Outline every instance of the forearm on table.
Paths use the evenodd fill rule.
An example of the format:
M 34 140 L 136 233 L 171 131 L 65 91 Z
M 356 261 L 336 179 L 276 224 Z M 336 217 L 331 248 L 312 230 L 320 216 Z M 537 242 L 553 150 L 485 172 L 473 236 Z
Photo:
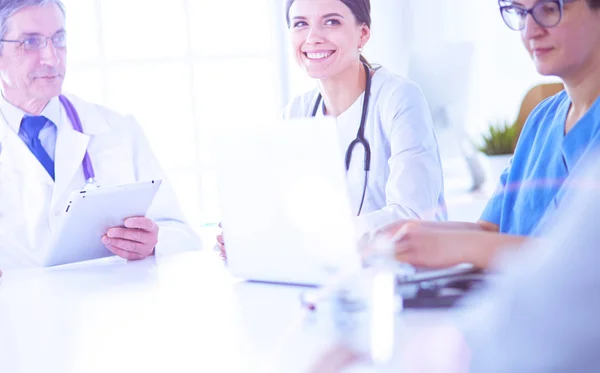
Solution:
M 441 229 L 471 232 L 484 232 L 499 233 L 499 227 L 495 224 L 485 221 L 481 220 L 475 223 L 471 222 L 440 221 L 420 221 L 419 224 L 423 225 L 429 228 Z
M 488 232 L 499 233 L 499 226 L 493 223 L 484 220 L 480 220 L 475 223 L 469 222 L 451 222 L 453 221 L 445 222 L 432 222 L 440 225 L 440 228 L 444 228 L 462 230 L 473 231 Z
M 428 228 L 445 229 L 453 230 L 476 231 L 480 231 L 485 232 L 490 230 L 478 223 L 466 222 L 442 221 L 414 221 L 419 224 Z
M 496 257 L 502 252 L 506 250 L 511 250 L 517 248 L 530 239 L 529 237 L 502 234 L 493 232 L 479 231 L 481 232 L 465 232 L 465 238 L 461 240 L 464 244 L 464 250 L 465 254 L 464 261 L 471 263 L 478 268 L 488 269 Z

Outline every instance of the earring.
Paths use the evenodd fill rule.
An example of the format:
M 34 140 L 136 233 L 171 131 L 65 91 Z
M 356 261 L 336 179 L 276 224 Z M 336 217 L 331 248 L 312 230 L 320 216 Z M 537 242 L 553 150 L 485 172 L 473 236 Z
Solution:
M 362 53 L 363 49 L 363 47 L 359 47 L 358 49 L 359 53 Z

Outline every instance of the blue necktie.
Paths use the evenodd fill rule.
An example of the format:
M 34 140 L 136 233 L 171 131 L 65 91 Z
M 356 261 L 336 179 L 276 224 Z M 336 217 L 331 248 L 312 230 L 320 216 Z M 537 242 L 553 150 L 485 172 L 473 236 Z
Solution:
M 54 181 L 55 177 L 54 162 L 43 147 L 39 138 L 39 133 L 48 121 L 48 119 L 42 116 L 25 116 L 22 120 L 19 131 L 19 135 L 23 140 L 30 150 L 35 156 L 53 179 Z

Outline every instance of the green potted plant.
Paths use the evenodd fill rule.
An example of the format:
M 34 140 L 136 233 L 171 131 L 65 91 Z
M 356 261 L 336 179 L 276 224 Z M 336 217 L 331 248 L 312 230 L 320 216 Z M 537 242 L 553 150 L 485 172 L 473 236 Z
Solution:
M 503 122 L 490 123 L 488 128 L 487 133 L 483 134 L 482 143 L 477 147 L 479 151 L 487 155 L 488 161 L 488 171 L 486 174 L 487 184 L 495 187 L 504 169 L 509 165 L 510 159 L 513 155 L 518 137 L 517 125 L 513 123 Z
M 478 146 L 478 150 L 489 156 L 504 155 L 513 155 L 516 143 L 517 131 L 515 124 L 503 123 L 494 123 L 489 125 L 487 133 L 483 135 L 483 145 Z

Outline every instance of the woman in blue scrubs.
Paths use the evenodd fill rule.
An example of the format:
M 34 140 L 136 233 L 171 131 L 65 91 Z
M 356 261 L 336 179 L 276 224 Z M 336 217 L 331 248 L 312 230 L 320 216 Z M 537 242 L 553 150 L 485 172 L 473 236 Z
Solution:
M 522 40 L 540 74 L 558 76 L 563 82 L 566 89 L 537 106 L 526 122 L 510 166 L 502 173 L 496 195 L 490 200 L 478 223 L 438 222 L 399 222 L 384 229 L 384 235 L 393 235 L 396 259 L 419 266 L 432 267 L 445 267 L 464 262 L 469 262 L 485 269 L 501 249 L 518 246 L 525 241 L 527 236 L 535 236 L 537 230 L 560 204 L 566 191 L 577 186 L 576 180 L 569 180 L 569 176 L 580 166 L 582 157 L 600 146 L 600 0 L 500 0 L 499 4 L 502 16 L 507 26 L 516 31 L 520 31 Z

